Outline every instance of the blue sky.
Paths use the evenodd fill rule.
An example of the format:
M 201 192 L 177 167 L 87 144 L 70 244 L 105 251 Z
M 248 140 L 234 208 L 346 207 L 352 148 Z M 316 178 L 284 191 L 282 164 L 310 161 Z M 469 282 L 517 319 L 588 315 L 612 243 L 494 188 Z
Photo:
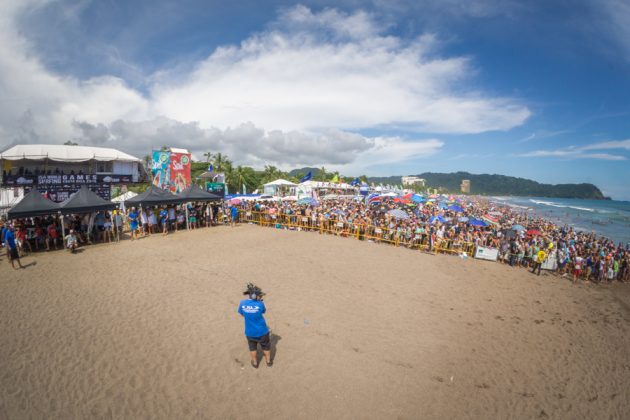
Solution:
M 584 1 L 436 0 L 402 1 L 232 1 L 90 1 L 6 0 L 0 4 L 0 128 L 0 149 L 19 143 L 61 143 L 71 138 L 85 145 L 112 146 L 140 156 L 163 144 L 188 148 L 199 158 L 206 151 L 227 153 L 235 162 L 261 167 L 268 163 L 287 169 L 305 165 L 325 166 L 347 174 L 402 175 L 433 171 L 464 171 L 513 175 L 550 183 L 592 182 L 613 198 L 630 200 L 630 2 L 619 0 Z

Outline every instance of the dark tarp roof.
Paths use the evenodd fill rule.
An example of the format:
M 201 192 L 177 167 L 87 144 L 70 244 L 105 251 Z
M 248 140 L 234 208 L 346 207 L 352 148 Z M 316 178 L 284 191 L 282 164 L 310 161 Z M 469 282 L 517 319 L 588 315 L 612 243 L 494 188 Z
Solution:
M 165 204 L 176 204 L 186 201 L 173 194 L 154 185 L 151 185 L 147 190 L 140 194 L 125 201 L 125 206 L 131 206 L 138 205 L 147 206 Z
M 203 201 L 218 201 L 223 199 L 220 196 L 203 190 L 203 189 L 193 183 L 192 185 L 178 194 L 176 195 L 186 202 Z
M 73 194 L 66 200 L 60 204 L 60 209 L 63 214 L 90 212 L 105 210 L 111 210 L 117 207 L 117 204 L 105 200 L 92 191 L 87 186 L 82 186 L 79 191 Z
M 59 204 L 55 203 L 44 197 L 35 188 L 23 197 L 23 199 L 8 211 L 8 217 L 11 219 L 16 218 L 37 216 L 54 214 L 59 211 Z

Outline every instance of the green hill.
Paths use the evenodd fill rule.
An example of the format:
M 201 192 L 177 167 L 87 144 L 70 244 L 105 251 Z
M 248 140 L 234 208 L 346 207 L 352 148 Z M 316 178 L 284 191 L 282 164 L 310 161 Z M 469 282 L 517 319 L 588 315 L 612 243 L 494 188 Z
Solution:
M 428 172 L 415 175 L 426 180 L 426 186 L 433 188 L 443 188 L 450 192 L 459 192 L 461 181 L 467 178 L 471 183 L 471 194 L 484 195 L 506 195 L 589 199 L 607 199 L 595 185 L 586 183 L 576 184 L 544 184 L 528 179 L 492 174 L 471 174 L 467 172 L 445 173 L 436 173 Z M 369 178 L 370 182 L 399 185 L 402 177 L 397 177 L 377 177 Z

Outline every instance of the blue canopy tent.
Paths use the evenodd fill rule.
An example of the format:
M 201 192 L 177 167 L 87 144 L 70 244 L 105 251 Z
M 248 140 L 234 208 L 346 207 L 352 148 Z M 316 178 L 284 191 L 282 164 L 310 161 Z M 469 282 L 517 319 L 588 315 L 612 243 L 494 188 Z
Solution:
M 482 220 L 476 219 L 469 219 L 468 224 L 468 225 L 473 226 L 486 227 L 487 225 L 487 223 Z

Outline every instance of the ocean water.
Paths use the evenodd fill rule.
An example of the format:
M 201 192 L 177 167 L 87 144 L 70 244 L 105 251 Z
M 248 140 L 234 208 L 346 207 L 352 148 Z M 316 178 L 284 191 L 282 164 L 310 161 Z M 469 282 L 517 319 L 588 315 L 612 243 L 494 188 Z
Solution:
M 561 226 L 566 224 L 580 230 L 594 231 L 598 234 L 614 240 L 615 242 L 630 243 L 630 201 L 597 200 L 551 198 L 522 197 L 492 197 L 493 201 L 511 206 L 514 210 L 543 217 Z

